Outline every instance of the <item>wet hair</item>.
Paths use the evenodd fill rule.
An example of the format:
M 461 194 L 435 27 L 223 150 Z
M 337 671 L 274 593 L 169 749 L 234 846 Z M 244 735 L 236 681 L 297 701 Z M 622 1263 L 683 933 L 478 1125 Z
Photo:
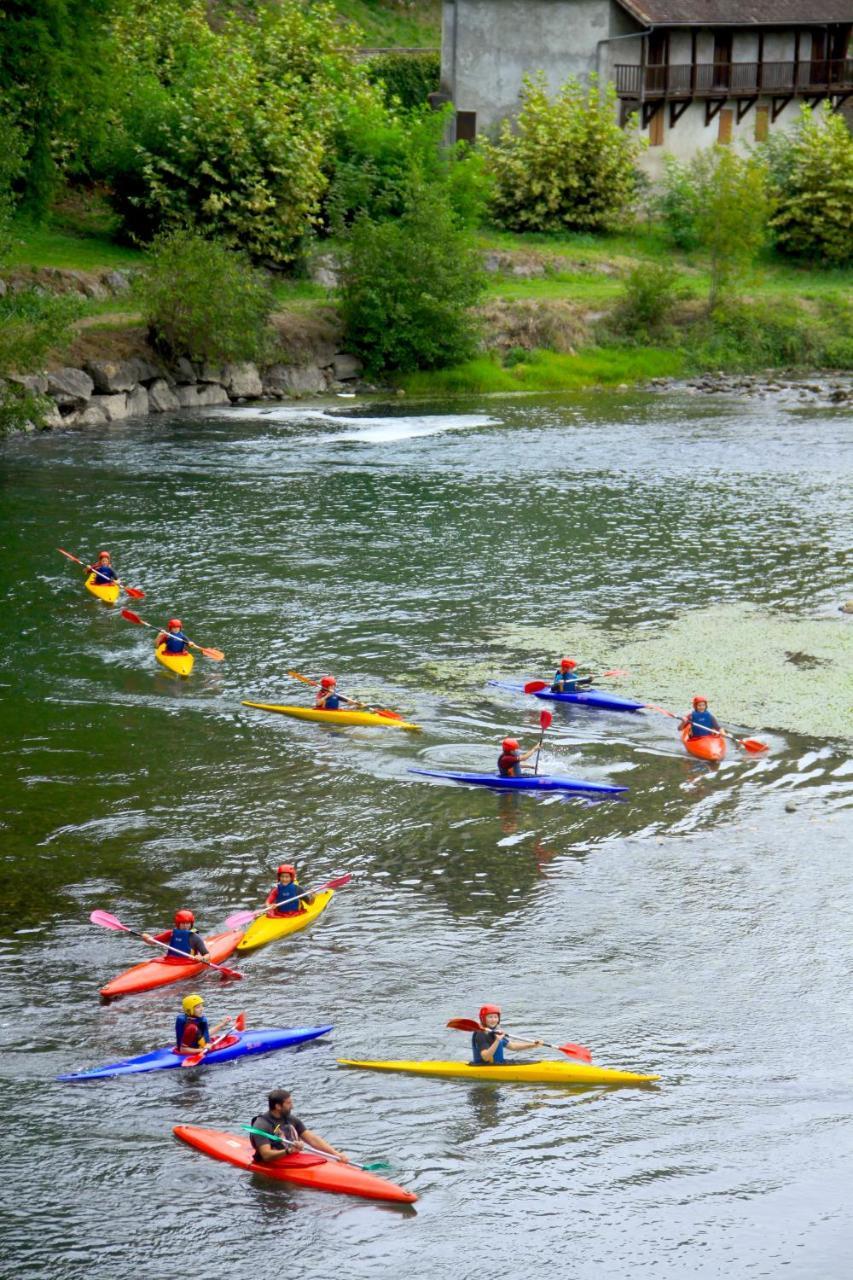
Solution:
M 278 1089 L 271 1092 L 268 1096 L 268 1103 L 270 1110 L 280 1104 L 286 1103 L 292 1096 L 289 1090 Z

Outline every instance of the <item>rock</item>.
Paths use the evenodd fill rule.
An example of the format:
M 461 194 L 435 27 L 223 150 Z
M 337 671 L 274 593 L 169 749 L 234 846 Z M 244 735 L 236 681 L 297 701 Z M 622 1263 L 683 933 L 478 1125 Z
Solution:
M 123 393 L 108 395 L 95 395 L 90 402 L 90 406 L 98 408 L 102 410 L 107 421 L 113 421 L 122 420 L 128 416 L 127 403 L 127 396 Z
M 91 378 L 82 370 L 74 368 L 62 368 L 48 372 L 47 378 L 47 391 L 56 401 L 60 407 L 82 406 L 93 396 L 94 384 Z
M 210 383 L 203 385 L 197 389 L 198 401 L 198 407 L 206 407 L 227 404 L 229 403 L 229 396 L 225 388 L 217 384 Z
M 221 365 L 214 365 L 208 362 L 204 362 L 201 367 L 199 376 L 200 381 L 212 383 L 226 384 L 227 380 L 224 367 Z
M 357 379 L 363 371 L 362 362 L 356 357 L 350 354 L 340 353 L 335 355 L 332 365 L 334 377 L 339 381 L 345 381 Z
M 828 396 L 829 401 L 833 403 L 841 403 L 847 400 L 849 397 L 848 391 L 839 388 L 830 392 Z
M 319 366 L 311 364 L 304 366 L 293 366 L 275 365 L 265 371 L 265 387 L 267 394 L 298 396 L 323 392 L 326 388 L 326 381 Z
M 127 395 L 127 417 L 135 417 L 146 416 L 149 411 L 149 396 L 148 392 L 144 386 L 138 385 Z
M 797 805 L 792 801 L 788 801 L 785 805 L 785 813 L 793 813 L 797 811 Z
M 339 281 L 339 264 L 335 255 L 331 253 L 325 253 L 314 258 L 309 267 L 309 277 L 313 282 L 326 288 L 337 288 Z
M 199 389 L 195 384 L 191 385 L 182 384 L 176 387 L 175 391 L 179 404 L 181 408 L 194 408 L 198 407 L 198 395 Z
M 22 387 L 27 391 L 33 394 L 46 395 L 48 387 L 48 380 L 45 374 L 24 375 L 11 373 L 7 375 L 8 381 L 12 382 Z
M 162 372 L 153 362 L 141 357 L 132 357 L 124 362 L 136 383 L 149 384 L 162 377 Z
M 73 424 L 79 426 L 88 426 L 101 425 L 107 422 L 107 418 L 106 413 L 101 405 L 93 401 L 77 414 L 73 415 Z
M 7 285 L 4 279 L 0 278 L 0 297 L 4 297 L 7 292 Z
M 148 387 L 149 407 L 149 412 L 155 413 L 173 411 L 180 407 L 178 399 L 164 378 L 159 378 Z
M 853 614 L 853 600 L 851 600 L 846 602 L 846 603 L 839 607 L 839 612 L 840 611 L 846 614 Z
M 197 374 L 196 370 L 190 361 L 184 357 L 180 357 L 173 368 L 174 375 L 178 383 L 193 384 L 197 381 Z
M 263 386 L 259 372 L 254 363 L 246 362 L 238 364 L 225 364 L 223 382 L 232 400 L 240 397 L 251 398 L 262 396 Z
M 126 294 L 131 288 L 130 278 L 123 272 L 119 270 L 115 270 L 105 274 L 101 278 L 103 285 L 114 295 Z
M 88 361 L 85 366 L 86 372 L 92 377 L 97 392 L 109 395 L 132 390 L 138 379 L 130 361 Z

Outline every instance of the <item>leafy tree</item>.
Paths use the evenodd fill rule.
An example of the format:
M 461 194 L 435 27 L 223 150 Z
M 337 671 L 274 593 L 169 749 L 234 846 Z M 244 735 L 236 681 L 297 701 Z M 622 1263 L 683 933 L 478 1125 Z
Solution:
M 664 171 L 660 192 L 653 203 L 655 210 L 661 219 L 671 242 L 680 250 L 689 251 L 698 247 L 697 219 L 700 210 L 702 197 L 695 164 L 681 162 L 675 156 L 667 155 L 663 157 Z
M 617 123 L 615 87 L 609 83 L 603 93 L 594 75 L 586 87 L 570 77 L 552 100 L 543 73 L 524 79 L 518 120 L 503 122 L 498 141 L 485 147 L 489 165 L 495 177 L 493 212 L 499 224 L 514 231 L 605 230 L 621 222 L 631 207 L 637 188 L 636 162 L 642 143 L 632 131 L 621 129 Z
M 708 304 L 713 309 L 721 295 L 730 291 L 736 276 L 750 267 L 767 240 L 769 207 L 765 168 L 754 158 L 741 158 L 730 146 L 716 146 L 701 161 L 696 170 L 699 182 L 700 202 L 695 224 L 699 245 L 709 254 L 711 283 Z
M 764 145 L 776 207 L 769 222 L 781 251 L 834 265 L 842 265 L 853 260 L 853 136 L 839 113 L 816 114 L 804 105 L 798 123 L 792 134 L 778 134 Z
M 429 94 L 438 91 L 440 76 L 440 56 L 438 51 L 418 54 L 388 53 L 371 58 L 367 64 L 367 75 L 371 82 L 381 87 L 387 103 L 410 109 L 426 105 Z

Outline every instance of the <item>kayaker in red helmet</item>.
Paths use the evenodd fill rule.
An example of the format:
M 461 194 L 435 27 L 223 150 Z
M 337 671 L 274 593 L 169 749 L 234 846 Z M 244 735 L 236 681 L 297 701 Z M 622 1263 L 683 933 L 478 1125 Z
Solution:
M 336 691 L 336 680 L 334 676 L 328 675 L 321 678 L 315 701 L 315 709 L 322 709 L 332 711 L 340 709 L 342 704 L 357 708 L 359 704 L 352 699 Z
M 529 1041 L 513 1040 L 506 1034 L 497 1030 L 500 1022 L 501 1012 L 500 1008 L 493 1004 L 486 1004 L 480 1008 L 478 1018 L 482 1028 L 472 1034 L 472 1065 L 505 1065 L 504 1049 L 515 1051 L 542 1046 L 543 1042 L 537 1039 Z
M 266 901 L 273 909 L 266 914 L 271 917 L 277 917 L 296 914 L 305 908 L 303 904 L 312 902 L 314 898 L 313 894 L 302 895 L 297 884 L 297 874 L 296 867 L 291 864 L 281 864 L 277 870 L 277 882 L 267 897 Z
M 194 931 L 195 918 L 191 910 L 181 909 L 175 912 L 173 928 L 157 935 L 143 934 L 143 939 L 151 945 L 161 942 L 166 942 L 170 949 L 165 955 L 165 959 L 186 961 L 188 955 L 209 961 L 210 957 L 203 937 Z
M 268 1094 L 268 1112 L 251 1120 L 251 1129 L 259 1129 L 269 1134 L 269 1141 L 256 1132 L 250 1135 L 255 1154 L 254 1159 L 260 1163 L 272 1163 L 279 1157 L 301 1151 L 306 1143 L 320 1151 L 338 1159 L 345 1164 L 350 1163 L 348 1157 L 305 1126 L 303 1122 L 292 1113 L 292 1096 L 289 1090 L 279 1089 Z
M 94 562 L 93 566 L 95 581 L 95 585 L 101 586 L 105 586 L 118 579 L 118 576 L 111 564 L 111 555 L 107 550 L 101 550 L 98 555 L 97 561 Z
M 520 777 L 522 773 L 521 764 L 536 752 L 537 746 L 533 747 L 524 753 L 520 752 L 519 742 L 515 738 L 507 737 L 502 742 L 502 752 L 498 759 L 498 770 L 501 777 Z
M 155 641 L 155 647 L 162 646 L 167 653 L 174 654 L 183 654 L 188 652 L 188 638 L 183 633 L 181 619 L 173 618 L 168 622 L 166 631 L 161 630 L 158 634 Z
M 720 725 L 708 708 L 708 702 L 705 695 L 695 695 L 692 700 L 692 710 L 683 717 L 679 724 L 679 729 L 684 729 L 689 724 L 690 728 L 689 737 L 693 738 L 706 736 L 707 734 L 720 732 Z
M 551 687 L 551 692 L 558 693 L 574 692 L 583 687 L 587 687 L 593 683 L 593 676 L 580 677 L 575 674 L 577 662 L 571 658 L 565 657 L 561 659 L 559 668 L 555 673 Z

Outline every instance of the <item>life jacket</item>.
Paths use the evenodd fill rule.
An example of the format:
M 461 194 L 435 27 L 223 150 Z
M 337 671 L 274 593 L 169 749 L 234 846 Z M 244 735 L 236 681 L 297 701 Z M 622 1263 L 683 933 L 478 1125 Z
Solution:
M 701 737 L 718 731 L 715 719 L 709 710 L 699 711 L 694 709 L 690 714 L 689 720 L 690 722 L 690 737 Z
M 520 776 L 521 771 L 520 766 L 520 762 L 518 754 L 513 752 L 503 752 L 498 759 L 498 769 L 501 776 L 505 777 L 516 776 Z
M 165 636 L 165 647 L 167 652 L 171 654 L 183 654 L 187 648 L 187 639 L 181 630 L 177 633 L 171 633 L 167 632 Z
M 472 1036 L 472 1060 L 475 1065 L 505 1065 L 504 1054 L 504 1043 L 502 1038 L 489 1064 L 481 1056 L 480 1050 L 477 1044 L 477 1037 L 479 1033 L 475 1032 Z M 495 1032 L 490 1032 L 493 1041 L 497 1037 Z

